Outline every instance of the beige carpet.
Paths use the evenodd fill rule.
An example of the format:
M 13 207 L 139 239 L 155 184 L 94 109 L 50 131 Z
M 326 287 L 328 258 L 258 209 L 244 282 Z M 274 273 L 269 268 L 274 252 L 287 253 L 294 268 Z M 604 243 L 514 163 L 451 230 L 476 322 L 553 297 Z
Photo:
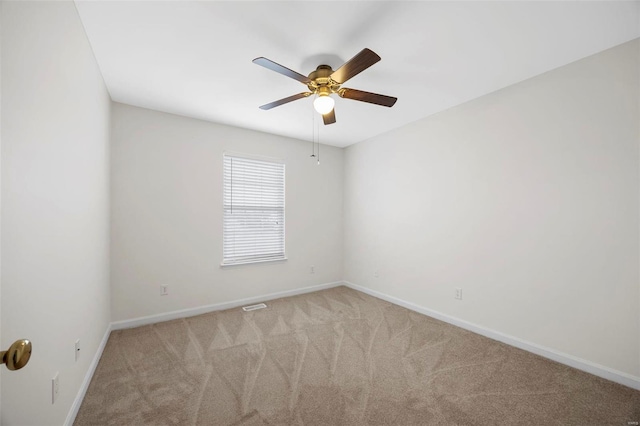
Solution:
M 601 379 L 405 309 L 345 287 L 267 302 L 267 309 L 246 313 L 238 308 L 112 333 L 74 425 L 490 425 L 623 425 L 640 420 L 640 392 Z

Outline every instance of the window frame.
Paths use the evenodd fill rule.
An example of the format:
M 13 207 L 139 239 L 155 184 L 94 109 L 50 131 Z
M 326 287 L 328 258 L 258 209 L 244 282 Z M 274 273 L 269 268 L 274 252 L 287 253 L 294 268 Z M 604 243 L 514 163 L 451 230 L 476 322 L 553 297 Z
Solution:
M 286 261 L 288 259 L 286 255 L 286 164 L 283 159 L 261 156 L 252 155 L 244 153 L 225 151 L 222 157 L 222 216 L 222 261 L 219 265 L 224 268 L 255 264 L 278 262 Z M 231 262 L 225 256 L 225 228 L 227 216 L 227 207 L 225 200 L 227 179 L 225 175 L 226 169 L 226 161 L 227 157 L 258 162 L 277 164 L 282 165 L 282 219 L 283 223 L 282 228 L 282 256 L 271 258 L 261 258 L 257 254 L 254 259 Z

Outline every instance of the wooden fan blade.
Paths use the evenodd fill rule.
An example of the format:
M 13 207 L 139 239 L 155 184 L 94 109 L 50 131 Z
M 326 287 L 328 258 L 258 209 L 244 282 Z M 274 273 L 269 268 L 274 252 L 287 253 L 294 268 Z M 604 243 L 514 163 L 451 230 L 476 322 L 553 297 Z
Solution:
M 259 108 L 264 110 L 268 110 L 281 105 L 300 99 L 305 98 L 313 94 L 311 92 L 303 92 L 298 94 L 287 97 L 261 106 Z
M 375 53 L 369 49 L 365 48 L 355 56 L 344 64 L 338 69 L 332 73 L 330 77 L 337 83 L 341 84 L 368 68 L 382 59 Z
M 384 95 L 367 92 L 354 89 L 344 88 L 340 89 L 338 93 L 340 97 L 374 104 L 388 107 L 392 107 L 396 102 L 397 98 Z
M 323 115 L 323 120 L 325 125 L 327 125 L 332 124 L 336 122 L 335 112 L 335 108 L 328 113 Z
M 299 81 L 307 85 L 310 81 L 308 77 L 294 71 L 283 66 L 268 59 L 263 57 L 260 57 L 253 60 L 252 62 L 259 65 L 276 72 Z

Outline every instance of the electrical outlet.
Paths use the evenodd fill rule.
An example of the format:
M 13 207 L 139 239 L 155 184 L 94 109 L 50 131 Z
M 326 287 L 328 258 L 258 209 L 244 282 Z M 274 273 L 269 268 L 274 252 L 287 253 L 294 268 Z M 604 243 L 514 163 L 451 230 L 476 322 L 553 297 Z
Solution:
M 315 272 L 315 266 L 311 265 L 313 266 L 310 266 L 310 274 L 314 274 Z
M 80 339 L 77 339 L 75 342 L 75 361 L 77 362 L 79 358 L 80 354 Z
M 169 294 L 168 291 L 168 285 L 161 285 L 161 291 L 160 295 L 163 296 L 165 296 Z
M 57 372 L 53 378 L 52 381 L 52 404 L 54 404 L 58 398 L 59 394 L 59 373 Z
M 462 289 L 460 288 L 456 288 L 455 291 L 455 299 L 462 300 Z

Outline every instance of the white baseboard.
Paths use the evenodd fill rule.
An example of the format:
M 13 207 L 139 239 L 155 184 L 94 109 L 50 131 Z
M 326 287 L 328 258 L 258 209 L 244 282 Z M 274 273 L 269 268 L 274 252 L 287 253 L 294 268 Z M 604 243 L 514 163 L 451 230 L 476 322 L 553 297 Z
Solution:
M 351 288 L 417 312 L 437 319 L 484 336 L 524 350 L 591 374 L 640 391 L 640 378 L 564 353 L 493 330 L 438 312 L 362 286 L 345 281 L 344 285 Z
M 343 282 L 340 281 L 284 291 L 221 303 L 208 305 L 180 310 L 154 315 L 113 322 L 111 324 L 112 330 L 116 330 L 130 328 L 198 315 L 220 310 L 230 309 L 236 307 L 258 303 L 279 298 L 293 296 L 321 290 L 343 285 Z
M 72 426 L 74 422 L 93 376 L 101 357 L 111 332 L 111 325 L 110 323 L 106 330 L 102 340 L 97 350 L 86 374 L 83 382 L 68 414 L 65 422 L 65 426 Z

